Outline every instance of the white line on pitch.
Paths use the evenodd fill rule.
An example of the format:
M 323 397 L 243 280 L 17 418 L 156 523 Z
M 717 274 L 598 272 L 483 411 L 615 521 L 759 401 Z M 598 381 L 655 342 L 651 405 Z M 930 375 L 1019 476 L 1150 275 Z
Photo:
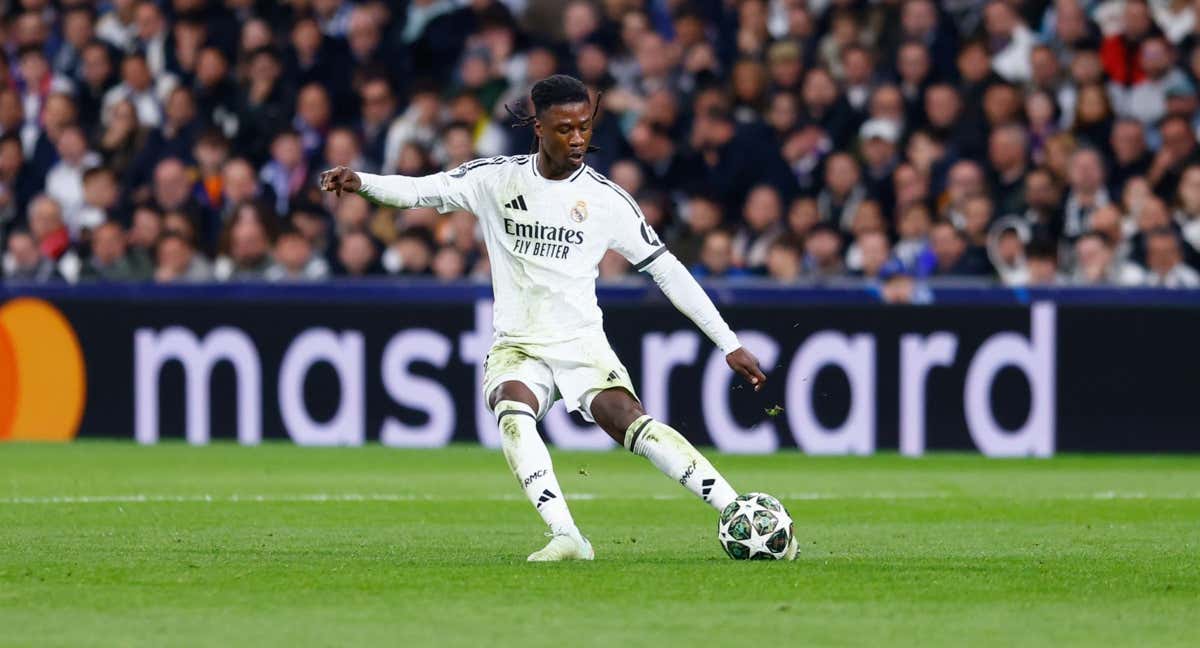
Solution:
M 22 496 L 0 498 L 0 505 L 30 504 L 34 505 L 57 504 L 193 503 L 338 503 L 371 502 L 507 501 L 524 501 L 525 497 L 514 493 L 479 497 L 414 494 L 374 493 L 317 493 L 313 494 L 153 494 Z M 1200 500 L 1200 493 L 1156 493 L 1103 491 L 1103 492 L 1024 497 L 1019 494 L 1008 496 L 957 494 L 941 492 L 874 492 L 850 494 L 839 494 L 810 492 L 786 494 L 780 497 L 785 501 L 844 500 L 932 500 L 959 497 L 966 499 L 998 499 L 1036 501 L 1087 500 Z M 579 501 L 602 500 L 636 500 L 640 499 L 669 500 L 688 499 L 683 495 L 654 494 L 647 496 L 630 495 L 626 496 L 602 495 L 591 493 L 567 494 L 568 499 Z

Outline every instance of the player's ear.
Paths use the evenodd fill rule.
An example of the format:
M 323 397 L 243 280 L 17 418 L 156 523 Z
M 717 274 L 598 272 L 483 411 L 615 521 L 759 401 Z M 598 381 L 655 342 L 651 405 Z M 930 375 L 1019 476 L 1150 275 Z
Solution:
M 542 134 L 542 127 L 540 119 L 534 118 L 533 125 L 534 133 L 536 137 L 541 138 Z

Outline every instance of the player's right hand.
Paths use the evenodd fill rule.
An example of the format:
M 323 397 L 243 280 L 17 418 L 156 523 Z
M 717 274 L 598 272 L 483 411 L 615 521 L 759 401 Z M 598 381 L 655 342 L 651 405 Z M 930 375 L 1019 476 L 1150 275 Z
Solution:
M 362 186 L 362 182 L 359 176 L 351 168 L 344 166 L 339 166 L 322 173 L 319 178 L 320 188 L 325 191 L 333 192 L 340 197 L 343 192 L 354 193 L 360 190 Z

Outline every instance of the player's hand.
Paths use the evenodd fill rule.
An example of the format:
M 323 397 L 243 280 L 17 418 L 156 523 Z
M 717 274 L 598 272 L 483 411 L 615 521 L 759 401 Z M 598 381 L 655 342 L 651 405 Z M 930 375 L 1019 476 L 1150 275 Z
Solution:
M 726 360 L 731 369 L 743 377 L 753 386 L 755 391 L 759 391 L 762 387 L 766 380 L 766 376 L 762 373 L 757 358 L 750 352 L 746 348 L 742 347 L 727 355 Z
M 344 166 L 339 166 L 321 173 L 319 181 L 321 189 L 328 192 L 333 192 L 340 197 L 343 192 L 354 193 L 360 190 L 362 186 L 362 182 L 359 176 L 351 168 Z

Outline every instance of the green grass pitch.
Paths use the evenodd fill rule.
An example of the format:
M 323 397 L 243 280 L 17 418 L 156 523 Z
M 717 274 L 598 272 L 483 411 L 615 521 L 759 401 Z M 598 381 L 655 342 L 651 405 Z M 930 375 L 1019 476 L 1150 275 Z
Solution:
M 257 448 L 84 442 L 66 446 L 0 445 L 0 645 L 7 646 L 380 646 L 775 646 L 908 645 L 1197 646 L 1200 629 L 1200 457 L 1062 457 L 1041 461 L 989 460 L 974 456 L 814 458 L 789 452 L 767 457 L 712 456 L 738 489 L 768 491 L 783 498 L 796 520 L 803 553 L 795 563 L 731 562 L 715 541 L 716 515 L 642 460 L 624 453 L 555 453 L 557 470 L 579 525 L 596 545 L 596 563 L 526 564 L 525 555 L 543 545 L 542 526 L 497 452 L 462 446 L 443 450 L 317 449 L 271 444 Z

